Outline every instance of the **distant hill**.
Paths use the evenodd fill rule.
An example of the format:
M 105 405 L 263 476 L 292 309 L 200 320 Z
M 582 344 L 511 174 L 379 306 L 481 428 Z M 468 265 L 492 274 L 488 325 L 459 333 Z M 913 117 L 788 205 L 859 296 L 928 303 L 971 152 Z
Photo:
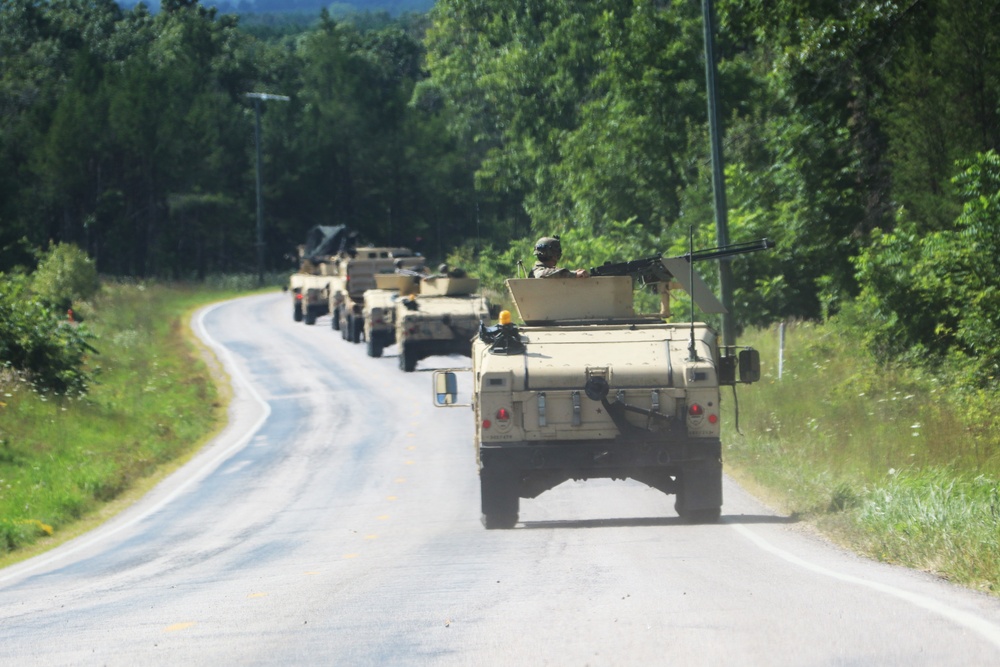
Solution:
M 217 8 L 221 13 L 254 14 L 268 13 L 273 14 L 293 13 L 300 14 L 318 14 L 325 6 L 333 17 L 354 13 L 369 13 L 386 12 L 394 16 L 406 13 L 426 13 L 434 4 L 434 0 L 345 0 L 334 2 L 323 0 L 201 0 L 203 5 Z M 159 0 L 119 0 L 119 4 L 128 9 L 142 1 L 153 11 L 159 10 Z

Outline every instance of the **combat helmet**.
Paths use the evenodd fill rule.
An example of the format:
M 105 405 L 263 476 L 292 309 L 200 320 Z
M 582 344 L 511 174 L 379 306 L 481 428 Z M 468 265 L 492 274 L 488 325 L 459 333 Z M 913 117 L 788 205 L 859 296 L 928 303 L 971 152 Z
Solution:
M 561 248 L 560 237 L 557 235 L 552 237 L 543 237 L 538 240 L 534 247 L 534 254 L 537 259 L 542 262 L 561 258 Z

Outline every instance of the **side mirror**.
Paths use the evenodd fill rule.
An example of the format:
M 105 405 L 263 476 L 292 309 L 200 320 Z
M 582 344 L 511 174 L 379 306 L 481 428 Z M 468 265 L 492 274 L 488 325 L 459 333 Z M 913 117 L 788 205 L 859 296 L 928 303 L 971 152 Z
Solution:
M 741 383 L 752 383 L 760 380 L 760 358 L 759 351 L 752 349 L 746 349 L 739 352 L 738 359 L 739 375 Z
M 457 375 L 454 371 L 446 370 L 435 370 L 433 373 L 432 382 L 434 393 L 434 403 L 435 407 L 469 407 L 472 403 L 459 403 Z

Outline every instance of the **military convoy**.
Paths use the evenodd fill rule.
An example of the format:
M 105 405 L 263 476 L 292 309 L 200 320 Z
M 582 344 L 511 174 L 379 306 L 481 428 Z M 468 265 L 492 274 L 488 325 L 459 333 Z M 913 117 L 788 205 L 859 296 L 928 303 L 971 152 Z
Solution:
M 364 292 L 375 287 L 375 274 L 391 272 L 397 267 L 420 267 L 425 261 L 406 247 L 357 247 L 356 235 L 344 226 L 316 226 L 309 231 L 306 244 L 298 247 L 299 270 L 290 276 L 289 289 L 293 297 L 293 319 L 311 325 L 321 316 L 332 314 L 331 323 L 333 329 L 341 331 L 345 339 L 358 343 L 363 335 Z
M 689 522 L 715 522 L 722 507 L 721 387 L 759 380 L 759 353 L 755 350 L 721 346 L 716 331 L 703 322 L 666 323 L 663 315 L 669 311 L 669 286 L 679 283 L 705 313 L 725 311 L 705 283 L 689 268 L 693 254 L 683 258 L 653 258 L 591 269 L 591 278 L 511 279 L 506 283 L 523 325 L 515 325 L 508 311 L 501 312 L 499 325 L 482 329 L 473 342 L 472 367 L 475 444 L 480 476 L 482 520 L 487 529 L 510 528 L 517 524 L 520 498 L 533 498 L 567 480 L 631 478 L 675 497 L 675 510 Z M 458 407 L 456 369 L 434 371 L 435 406 Z M 634 312 L 633 281 L 658 288 L 662 298 L 661 313 L 649 317 Z M 730 251 L 735 254 L 774 246 L 766 241 Z
M 432 382 L 436 407 L 473 407 L 483 523 L 487 529 L 511 528 L 518 522 L 520 498 L 534 498 L 567 480 L 633 479 L 675 497 L 675 511 L 689 523 L 715 522 L 720 516 L 722 501 L 721 387 L 754 382 L 761 376 L 758 351 L 720 344 L 718 333 L 705 322 L 668 322 L 671 289 L 684 288 L 700 310 L 711 315 L 726 311 L 692 267 L 696 260 L 718 259 L 775 246 L 766 240 L 668 258 L 660 256 L 591 268 L 588 280 L 569 277 L 510 279 L 506 284 L 522 324 L 515 324 L 508 310 L 499 314 L 499 324 L 490 327 L 491 305 L 478 291 L 478 279 L 455 275 L 424 276 L 418 269 L 424 260 L 404 248 L 355 248 L 339 230 L 340 246 L 335 252 L 300 251 L 302 266 L 289 282 L 295 297 L 295 317 L 311 325 L 320 314 L 333 313 L 332 326 L 354 343 L 366 339 L 368 356 L 380 357 L 385 347 L 398 344 L 400 369 L 409 373 L 426 356 L 455 353 L 471 356 L 472 369 L 436 369 Z M 635 312 L 635 286 L 652 287 L 661 294 L 661 312 L 649 316 Z M 458 402 L 458 370 L 472 371 L 472 401 Z M 327 229 L 318 250 L 329 251 L 333 240 Z

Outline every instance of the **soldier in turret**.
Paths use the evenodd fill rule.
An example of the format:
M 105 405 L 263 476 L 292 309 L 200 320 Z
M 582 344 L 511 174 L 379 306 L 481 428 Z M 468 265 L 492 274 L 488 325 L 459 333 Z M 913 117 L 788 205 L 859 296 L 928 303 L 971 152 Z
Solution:
M 541 237 L 535 245 L 534 252 L 537 261 L 527 276 L 532 278 L 569 277 L 585 278 L 590 276 L 588 269 L 569 269 L 555 266 L 561 257 L 561 244 L 558 236 L 553 237 Z

